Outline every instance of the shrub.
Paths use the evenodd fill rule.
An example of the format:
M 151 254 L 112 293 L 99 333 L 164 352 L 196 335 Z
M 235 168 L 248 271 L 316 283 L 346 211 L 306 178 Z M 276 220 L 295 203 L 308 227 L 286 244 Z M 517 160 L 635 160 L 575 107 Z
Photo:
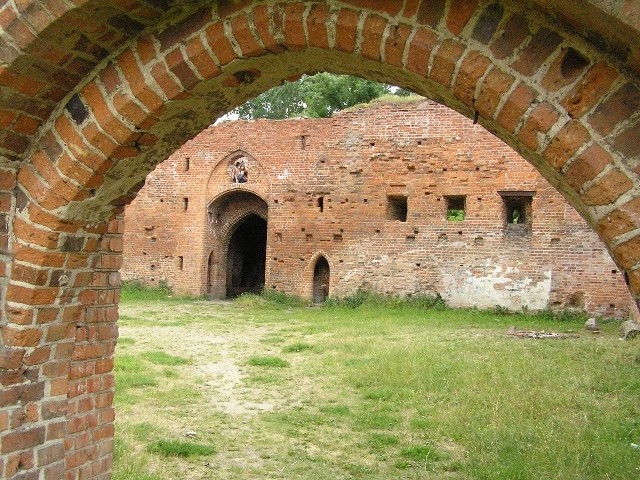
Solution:
M 537 312 L 536 316 L 549 320 L 557 321 L 562 322 L 584 322 L 588 319 L 588 314 L 582 311 L 569 309 L 565 308 L 564 309 L 555 311 L 550 308 L 547 308 L 538 312 Z
M 493 313 L 500 316 L 505 316 L 510 315 L 514 313 L 506 307 L 505 307 L 501 305 L 495 305 L 492 310 Z

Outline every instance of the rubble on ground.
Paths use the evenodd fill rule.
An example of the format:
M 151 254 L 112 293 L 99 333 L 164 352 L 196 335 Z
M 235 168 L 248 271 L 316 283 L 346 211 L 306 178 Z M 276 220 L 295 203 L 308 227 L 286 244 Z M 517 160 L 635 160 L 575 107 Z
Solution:
M 540 339 L 558 339 L 579 338 L 579 335 L 575 334 L 569 334 L 550 332 L 541 331 L 539 332 L 535 331 L 521 330 L 514 326 L 511 326 L 507 332 L 507 335 L 514 336 L 521 338 Z

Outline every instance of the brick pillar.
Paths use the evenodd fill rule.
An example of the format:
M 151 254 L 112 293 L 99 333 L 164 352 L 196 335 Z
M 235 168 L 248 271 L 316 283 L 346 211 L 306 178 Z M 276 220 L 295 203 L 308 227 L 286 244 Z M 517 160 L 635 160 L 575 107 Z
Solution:
M 22 360 L 25 354 L 24 348 L 17 347 L 11 348 L 5 346 L 5 328 L 8 322 L 7 316 L 4 307 L 0 311 L 0 325 L 2 329 L 2 336 L 0 336 L 0 478 L 8 478 L 7 471 L 13 469 L 10 465 L 20 461 L 20 455 L 11 457 L 4 454 L 12 448 L 7 443 L 13 442 L 10 432 L 10 427 L 14 404 L 14 400 L 19 391 L 11 387 L 18 370 L 22 365 Z M 1 168 L 0 172 L 0 300 L 4 306 L 6 295 L 7 283 L 11 262 L 9 243 L 9 231 L 11 214 L 14 207 L 13 190 L 15 186 L 16 174 L 13 169 Z
M 63 479 L 66 424 L 69 361 L 73 348 L 73 322 L 82 315 L 82 310 L 72 302 L 77 282 L 82 283 L 82 276 L 73 266 L 87 265 L 87 252 L 80 253 L 85 244 L 84 236 L 76 236 L 77 227 L 68 223 L 65 235 L 50 228 L 44 229 L 26 220 L 26 203 L 23 195 L 14 195 L 13 190 L 8 198 L 12 204 L 4 223 L 4 235 L 10 239 L 2 245 L 2 331 L 0 358 L 0 477 L 4 479 Z M 58 250 L 59 241 L 67 246 L 66 252 Z
M 30 219 L 36 217 L 37 207 L 21 205 L 19 196 L 8 230 L 13 243 L 9 245 L 12 258 L 4 252 L 4 261 L 12 260 L 10 272 L 3 268 L 3 309 L 0 365 L 0 479 L 44 480 L 110 479 L 113 444 L 113 358 L 117 333 L 117 305 L 119 293 L 123 223 L 121 219 L 86 227 L 57 220 L 47 226 L 33 223 Z
M 109 223 L 107 232 L 99 239 L 98 253 L 91 282 L 80 298 L 84 308 L 82 319 L 75 324 L 75 343 L 70 365 L 68 399 L 65 473 L 65 479 L 109 479 L 111 470 L 115 414 L 113 405 L 114 391 L 114 379 L 113 372 L 115 347 L 118 334 L 117 324 L 120 289 L 120 276 L 118 271 L 122 262 L 122 238 L 124 223 L 121 217 Z

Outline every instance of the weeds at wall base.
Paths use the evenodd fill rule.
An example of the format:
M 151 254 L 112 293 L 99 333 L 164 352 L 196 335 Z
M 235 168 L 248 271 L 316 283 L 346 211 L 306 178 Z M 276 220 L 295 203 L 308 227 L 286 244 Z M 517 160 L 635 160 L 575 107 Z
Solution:
M 443 298 L 438 294 L 434 296 L 429 295 L 425 295 L 406 297 L 401 297 L 393 295 L 380 294 L 363 290 L 359 290 L 351 295 L 339 298 L 329 298 L 324 305 L 328 307 L 337 307 L 356 308 L 361 306 L 382 307 L 404 307 L 422 309 L 443 309 L 448 308 Z
M 412 308 L 422 310 L 459 310 L 447 305 L 445 301 L 439 294 L 405 297 L 383 294 L 361 290 L 357 290 L 354 294 L 342 297 L 330 297 L 321 305 L 326 308 L 344 308 L 355 309 L 361 307 Z M 122 283 L 121 294 L 123 301 L 188 301 L 205 300 L 206 296 L 198 297 L 174 295 L 171 288 L 166 281 L 160 281 L 157 287 L 144 286 L 139 280 L 130 280 Z M 549 307 L 542 310 L 531 311 L 524 307 L 521 311 L 513 311 L 501 305 L 497 305 L 485 311 L 501 317 L 519 317 L 526 318 L 533 317 L 555 322 L 584 322 L 590 316 L 583 311 L 576 309 L 570 309 L 554 310 Z M 265 290 L 262 294 L 244 293 L 236 298 L 235 302 L 248 308 L 258 306 L 274 308 L 294 308 L 308 306 L 309 302 L 297 296 L 275 290 Z M 460 310 L 479 311 L 481 309 L 466 308 Z
M 195 297 L 187 295 L 174 295 L 172 288 L 165 280 L 160 280 L 157 287 L 147 286 L 137 279 L 131 280 L 123 281 L 121 287 L 121 299 L 124 301 L 155 301 L 159 300 L 164 301 L 192 301 L 205 299 L 205 297 Z

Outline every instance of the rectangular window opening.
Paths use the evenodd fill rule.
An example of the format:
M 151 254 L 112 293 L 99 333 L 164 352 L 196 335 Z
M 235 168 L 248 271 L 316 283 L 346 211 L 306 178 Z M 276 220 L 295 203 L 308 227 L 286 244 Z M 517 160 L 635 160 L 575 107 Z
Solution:
M 187 211 L 188 209 L 188 205 L 189 201 L 188 197 L 183 197 L 183 210 Z
M 503 208 L 506 233 L 519 236 L 531 235 L 531 231 L 533 212 L 533 198 L 534 192 L 499 192 L 503 200 Z
M 447 220 L 450 221 L 463 221 L 466 216 L 466 196 L 445 196 Z
M 183 270 L 184 266 L 184 257 L 182 256 L 178 256 L 177 259 L 177 267 L 179 270 Z
M 389 220 L 405 222 L 407 221 L 408 209 L 407 197 L 403 195 L 387 195 L 387 219 Z
M 190 170 L 190 157 L 185 157 L 184 162 L 184 171 L 186 172 Z
M 317 206 L 319 209 L 320 213 L 322 213 L 324 209 L 324 198 L 323 196 L 319 196 L 317 200 Z

